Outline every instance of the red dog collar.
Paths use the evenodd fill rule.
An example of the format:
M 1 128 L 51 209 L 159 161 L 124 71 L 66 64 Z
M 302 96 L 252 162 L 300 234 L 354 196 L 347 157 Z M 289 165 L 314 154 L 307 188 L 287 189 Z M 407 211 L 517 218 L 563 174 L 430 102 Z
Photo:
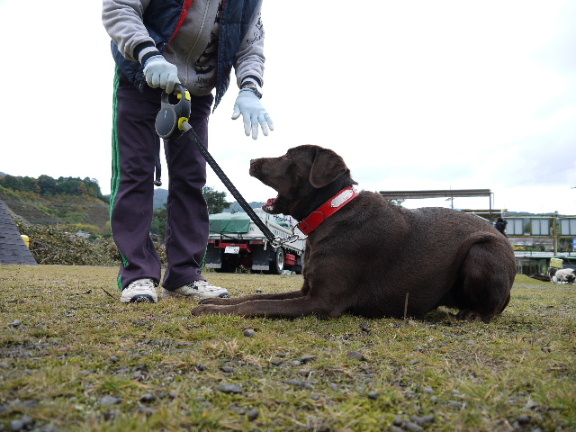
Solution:
M 297 226 L 300 231 L 306 235 L 308 235 L 312 232 L 327 219 L 357 197 L 359 193 L 352 187 L 349 187 L 344 189 L 324 204 L 317 210 L 310 214 L 307 218 L 300 222 Z

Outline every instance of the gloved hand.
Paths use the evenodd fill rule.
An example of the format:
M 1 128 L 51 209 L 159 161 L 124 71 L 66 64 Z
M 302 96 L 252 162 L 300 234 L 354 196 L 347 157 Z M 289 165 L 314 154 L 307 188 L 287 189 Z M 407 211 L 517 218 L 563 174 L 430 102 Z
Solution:
M 159 87 L 163 89 L 169 94 L 173 92 L 175 85 L 179 83 L 177 67 L 165 60 L 165 58 L 161 55 L 157 55 L 149 58 L 144 65 L 144 74 L 147 82 L 150 87 L 155 88 Z
M 270 130 L 274 130 L 272 120 L 262 105 L 259 99 L 251 89 L 241 89 L 235 103 L 232 118 L 234 120 L 238 118 L 241 114 L 243 116 L 244 126 L 246 136 L 250 136 L 251 132 L 253 140 L 258 138 L 258 126 L 260 125 L 265 136 L 267 136 Z

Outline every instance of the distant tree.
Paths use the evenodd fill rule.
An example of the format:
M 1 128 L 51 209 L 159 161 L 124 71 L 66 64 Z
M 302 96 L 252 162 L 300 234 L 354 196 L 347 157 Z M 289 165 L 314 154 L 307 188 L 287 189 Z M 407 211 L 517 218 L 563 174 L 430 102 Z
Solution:
M 76 177 L 77 178 L 69 177 L 59 177 L 56 181 L 57 189 L 59 193 L 77 196 L 81 196 L 83 195 L 101 198 L 102 196 L 97 180 L 87 177 L 83 179 Z
M 42 175 L 37 179 L 28 176 L 22 177 L 6 175 L 0 179 L 0 185 L 6 188 L 18 191 L 31 192 L 47 195 L 64 194 L 78 196 L 89 196 L 104 199 L 97 180 L 87 177 L 83 179 L 70 177 L 61 177 L 55 179 L 47 175 Z
M 21 184 L 20 178 L 15 176 L 9 175 L 5 175 L 3 179 L 0 182 L 4 188 L 15 190 L 20 190 Z
M 162 208 L 158 208 L 154 211 L 152 224 L 151 228 L 151 232 L 159 237 L 160 241 L 164 242 L 165 240 L 167 225 L 167 208 L 165 203 Z
M 83 181 L 84 186 L 86 190 L 87 195 L 98 198 L 102 198 L 102 196 L 100 188 L 97 179 L 92 179 L 88 177 L 86 177 Z
M 57 184 L 55 179 L 50 176 L 46 175 L 41 175 L 38 179 L 38 184 L 40 188 L 40 193 L 43 195 L 52 195 L 57 193 Z
M 61 193 L 76 196 L 82 195 L 83 191 L 82 185 L 83 185 L 81 178 L 63 177 L 59 177 L 57 180 L 56 179 L 59 193 Z
M 20 178 L 21 190 L 27 192 L 31 192 L 38 193 L 41 191 L 40 190 L 37 179 L 30 177 L 26 176 Z
M 203 187 L 203 194 L 206 200 L 210 214 L 220 213 L 231 205 L 227 202 L 225 200 L 226 193 L 217 191 L 210 187 Z M 167 225 L 167 206 L 166 202 L 162 207 L 158 208 L 154 211 L 151 229 L 151 233 L 159 236 L 160 241 L 165 241 Z
M 38 183 L 36 179 L 28 176 L 23 177 L 17 176 L 5 175 L 1 180 L 0 178 L 0 183 L 3 187 L 17 191 L 29 192 L 33 192 L 38 193 L 39 189 Z
M 210 187 L 204 187 L 202 191 L 207 203 L 210 214 L 221 213 L 231 205 L 231 203 L 225 201 L 226 193 L 224 192 L 219 192 L 214 189 Z

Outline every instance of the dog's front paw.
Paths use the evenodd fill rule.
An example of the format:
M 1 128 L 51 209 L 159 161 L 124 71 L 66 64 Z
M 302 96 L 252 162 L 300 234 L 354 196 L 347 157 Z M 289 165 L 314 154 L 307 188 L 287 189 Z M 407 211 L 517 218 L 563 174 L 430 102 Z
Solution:
M 208 304 L 206 305 L 202 305 L 198 306 L 191 311 L 191 315 L 197 316 L 213 314 L 219 314 L 224 313 L 221 311 L 221 307 L 217 305 Z
M 220 305 L 227 304 L 232 299 L 228 298 L 207 298 L 200 301 L 199 304 L 204 305 Z

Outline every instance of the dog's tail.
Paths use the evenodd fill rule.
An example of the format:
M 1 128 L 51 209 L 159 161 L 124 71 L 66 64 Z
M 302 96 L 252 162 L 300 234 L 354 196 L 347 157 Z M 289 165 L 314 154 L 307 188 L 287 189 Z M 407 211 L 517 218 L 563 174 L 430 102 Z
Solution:
M 452 263 L 453 268 L 460 268 L 467 256 L 472 246 L 485 243 L 493 243 L 504 248 L 509 248 L 509 252 L 512 253 L 511 257 L 513 257 L 512 247 L 507 242 L 503 242 L 504 238 L 499 234 L 488 232 L 480 232 L 478 233 L 474 233 L 465 238 L 463 242 L 460 244 L 456 254 Z M 516 264 L 515 259 L 512 260 L 514 267 L 514 275 L 516 272 Z
M 455 273 L 455 278 L 459 278 L 460 269 L 470 252 L 472 247 L 476 245 L 491 243 L 498 249 L 502 250 L 504 253 L 500 255 L 501 265 L 507 267 L 506 275 L 501 275 L 508 280 L 509 288 L 511 288 L 515 278 L 517 269 L 512 247 L 500 233 L 481 232 L 479 233 L 474 233 L 469 236 L 460 244 L 452 264 L 454 269 L 459 269 Z M 509 292 L 506 297 L 502 299 L 501 303 L 495 311 L 496 314 L 501 313 L 506 307 L 510 299 Z M 506 257 L 510 258 L 508 264 Z M 487 322 L 492 317 L 489 317 Z

